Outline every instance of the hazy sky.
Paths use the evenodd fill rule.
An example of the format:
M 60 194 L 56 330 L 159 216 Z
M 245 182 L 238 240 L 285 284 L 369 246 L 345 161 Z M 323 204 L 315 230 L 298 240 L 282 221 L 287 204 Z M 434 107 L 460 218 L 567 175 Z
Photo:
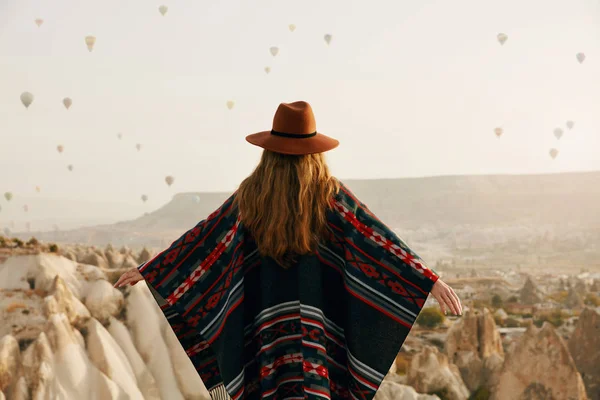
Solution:
M 151 211 L 167 201 L 176 192 L 231 190 L 256 166 L 261 150 L 245 142 L 246 134 L 271 128 L 273 113 L 280 102 L 307 100 L 315 111 L 318 130 L 340 140 L 341 146 L 327 154 L 333 173 L 340 178 L 398 177 L 461 174 L 506 173 L 537 173 L 600 169 L 600 4 L 597 0 L 413 1 L 339 0 L 163 1 L 170 8 L 163 18 L 156 3 L 145 0 L 0 0 L 0 192 L 11 191 L 16 195 L 11 204 L 0 198 L 0 226 L 3 218 L 23 219 L 23 203 L 65 198 L 120 204 L 129 212 Z M 36 97 L 27 111 L 18 98 L 26 90 Z M 94 50 L 88 53 L 84 40 L 86 34 L 98 37 Z M 509 35 L 503 47 L 495 37 L 500 31 Z M 67 96 L 74 100 L 68 112 L 60 101 Z M 559 141 L 552 135 L 557 126 L 566 132 Z M 170 189 L 163 180 L 167 174 L 177 178 Z M 322 40 L 325 32 L 334 35 L 330 47 Z M 498 140 L 492 130 L 502 126 L 505 134 Z M 583 65 L 576 61 L 576 52 L 587 54 Z M 279 56 L 272 57 L 268 48 L 279 45 Z M 548 153 L 552 146 L 560 151 L 554 161 Z M 30 209 L 31 217 L 43 218 L 43 212 Z M 225 105 L 230 98 L 237 103 L 231 112 Z M 38 17 L 46 20 L 39 29 L 33 21 Z M 576 121 L 572 131 L 565 127 L 566 120 Z M 143 193 L 150 197 L 145 205 L 139 199 Z M 55 149 L 59 143 L 66 148 L 61 155 Z M 291 22 L 298 27 L 292 34 L 287 27 Z M 269 76 L 263 71 L 265 65 L 273 68 Z M 139 153 L 134 144 L 143 144 Z

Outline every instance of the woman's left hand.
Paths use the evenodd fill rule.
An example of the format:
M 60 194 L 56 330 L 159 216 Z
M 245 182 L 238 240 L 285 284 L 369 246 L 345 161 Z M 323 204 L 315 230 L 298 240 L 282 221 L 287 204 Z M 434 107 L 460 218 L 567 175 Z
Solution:
M 123 286 L 129 284 L 129 285 L 133 285 L 139 281 L 144 279 L 137 267 L 128 270 L 124 273 L 121 276 L 115 284 L 114 287 L 118 287 Z

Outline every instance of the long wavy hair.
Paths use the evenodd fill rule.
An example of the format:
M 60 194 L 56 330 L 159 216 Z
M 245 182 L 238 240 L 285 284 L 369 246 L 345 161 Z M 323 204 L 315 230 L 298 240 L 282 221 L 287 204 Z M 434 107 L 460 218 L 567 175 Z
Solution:
M 260 255 L 270 257 L 284 268 L 289 268 L 297 256 L 313 252 L 330 229 L 327 222 L 327 212 L 332 206 L 331 201 L 333 196 L 337 194 L 340 188 L 339 182 L 331 175 L 323 153 L 304 155 L 288 155 L 264 150 L 260 161 L 254 172 L 240 184 L 233 202 L 238 209 L 242 224 L 255 240 Z

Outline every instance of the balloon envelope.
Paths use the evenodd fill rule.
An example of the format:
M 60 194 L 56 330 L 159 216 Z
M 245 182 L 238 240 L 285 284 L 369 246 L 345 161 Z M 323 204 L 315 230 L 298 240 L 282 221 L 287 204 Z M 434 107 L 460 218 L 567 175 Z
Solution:
M 148 196 L 146 195 L 142 195 L 141 198 L 143 202 L 146 202 L 148 200 Z
M 277 56 L 279 51 L 278 47 L 274 46 L 270 48 L 270 52 L 273 57 Z
M 64 149 L 65 148 L 61 145 L 58 145 L 57 147 L 57 151 L 60 153 L 62 153 Z
M 200 203 L 200 196 L 196 195 L 194 195 L 193 199 L 195 203 Z
M 579 63 L 583 63 L 586 57 L 584 53 L 578 53 L 576 56 L 577 59 Z
M 141 149 L 142 145 L 138 143 L 137 145 L 136 143 L 136 148 L 139 152 Z
M 68 97 L 67 97 L 63 99 L 63 103 L 66 109 L 68 110 L 72 104 L 72 99 L 71 99 Z
M 498 43 L 499 42 L 502 46 L 505 43 L 508 38 L 508 36 L 507 35 L 503 33 L 499 33 L 497 36 Z
M 169 185 L 167 186 L 171 186 L 172 185 L 174 181 L 174 177 L 170 176 L 166 176 L 168 177 L 165 177 L 165 182 Z
M 289 24 L 288 27 L 290 31 L 290 32 L 294 32 L 296 28 L 295 24 Z
M 34 99 L 34 97 L 32 93 L 28 92 L 24 92 L 20 95 L 20 99 L 24 106 L 27 108 L 30 106 Z
M 39 18 L 34 20 L 36 21 L 35 22 L 38 27 L 39 27 L 43 24 L 44 20 Z
M 269 74 L 271 70 L 271 68 L 267 66 L 267 67 L 264 68 L 265 73 Z
M 23 208 L 25 212 L 28 212 L 28 205 L 24 205 Z
M 232 100 L 228 101 L 227 102 L 226 104 L 228 108 L 230 111 L 234 106 L 235 105 L 234 101 L 230 101 Z
M 167 12 L 168 11 L 168 7 L 164 5 L 161 5 L 159 8 L 159 12 L 164 16 Z
M 92 51 L 95 44 L 96 38 L 93 36 L 86 36 L 85 38 L 85 42 L 87 47 L 90 52 Z
M 13 198 L 13 194 L 10 192 L 6 192 L 5 191 L 4 196 L 7 201 L 9 201 Z
M 574 121 L 573 121 L 570 120 L 566 122 L 566 127 L 567 125 L 568 129 L 572 129 L 574 126 Z
M 118 133 L 117 135 L 118 139 L 122 139 L 122 133 Z
M 38 194 L 41 190 L 42 189 L 38 186 L 35 187 L 36 192 L 38 192 Z
M 500 137 L 502 135 L 503 131 L 503 129 L 499 127 L 498 127 L 494 129 L 494 132 L 497 137 Z
M 332 35 L 330 34 L 325 34 L 324 37 L 325 42 L 329 45 L 332 39 Z
M 553 148 L 551 149 L 550 149 L 549 153 L 553 160 L 554 159 L 555 159 L 558 153 L 558 150 L 554 148 Z
M 68 165 L 67 167 L 69 171 L 72 171 L 73 169 L 73 165 Z
M 560 128 L 556 128 L 554 131 L 554 136 L 558 139 L 560 139 L 561 138 L 563 134 L 563 130 Z

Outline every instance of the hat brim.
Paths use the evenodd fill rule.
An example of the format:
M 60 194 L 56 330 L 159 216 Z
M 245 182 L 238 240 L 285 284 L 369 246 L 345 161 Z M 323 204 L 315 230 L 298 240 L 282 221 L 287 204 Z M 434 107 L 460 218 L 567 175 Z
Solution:
M 339 145 L 339 141 L 323 134 L 318 133 L 314 136 L 307 138 L 290 138 L 272 135 L 270 131 L 263 131 L 246 136 L 246 141 L 256 146 L 275 152 L 284 154 L 299 155 L 312 154 L 324 152 L 334 149 Z

